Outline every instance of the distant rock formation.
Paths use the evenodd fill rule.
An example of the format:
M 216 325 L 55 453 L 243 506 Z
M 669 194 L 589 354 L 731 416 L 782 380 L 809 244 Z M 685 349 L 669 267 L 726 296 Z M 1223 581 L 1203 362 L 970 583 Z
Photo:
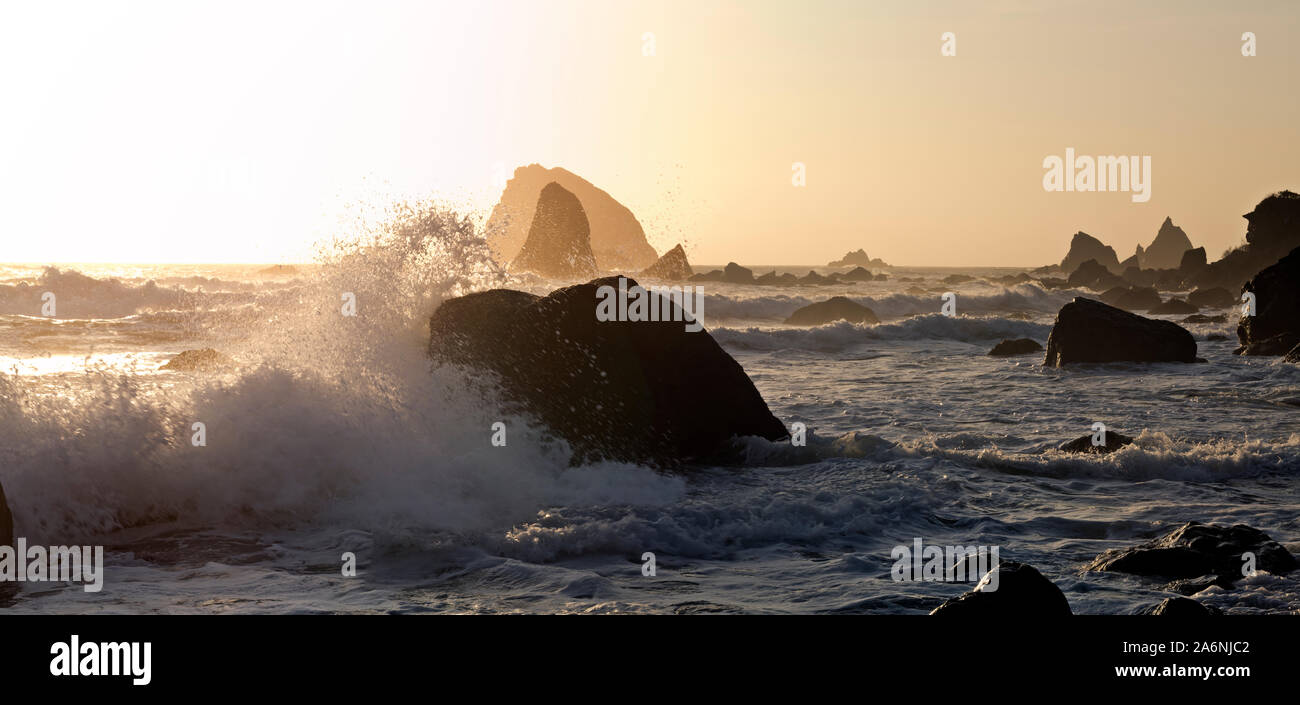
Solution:
M 1006 339 L 997 344 L 987 355 L 992 356 L 1012 356 L 1039 352 L 1043 350 L 1043 346 L 1031 339 L 1024 338 L 1020 339 Z
M 1072 615 L 1068 600 L 1058 587 L 1030 565 L 1001 559 L 997 568 L 998 578 L 995 590 L 991 581 L 982 581 L 971 591 L 946 601 L 929 614 L 936 616 L 1013 619 L 1066 617 Z
M 1285 345 L 1286 336 L 1300 339 L 1300 246 L 1277 262 L 1259 272 L 1243 286 L 1243 292 L 1251 292 L 1255 294 L 1256 315 L 1242 318 L 1237 327 L 1237 335 L 1240 343 L 1245 349 L 1245 354 L 1285 354 L 1292 345 Z M 1279 352 L 1266 352 L 1259 344 L 1266 340 L 1279 338 L 1277 347 L 1287 347 Z M 1251 345 L 1259 352 L 1250 353 Z
M 753 271 L 734 262 L 729 262 L 723 270 L 724 276 L 723 280 L 729 283 L 742 284 L 750 284 L 754 283 Z
M 495 258 L 503 264 L 515 260 L 526 241 L 542 190 L 551 183 L 556 183 L 574 195 L 584 208 L 590 231 L 590 248 L 594 254 L 596 267 L 605 271 L 638 271 L 654 264 L 658 256 L 654 249 L 647 243 L 644 230 L 631 211 L 605 192 L 584 179 L 560 167 L 548 169 L 537 164 L 517 168 L 489 217 L 485 229 L 487 240 Z
M 1196 342 L 1190 332 L 1175 323 L 1145 318 L 1088 298 L 1077 297 L 1059 311 L 1049 336 L 1044 365 L 1059 367 L 1069 364 L 1129 361 L 1140 362 L 1196 362 Z
M 676 281 L 687 280 L 693 275 L 693 270 L 688 261 L 682 245 L 678 244 L 662 256 L 652 265 L 638 273 L 642 277 Z
M 807 326 L 822 325 L 840 320 L 856 323 L 876 324 L 880 321 L 871 309 L 842 296 L 836 296 L 825 301 L 814 303 L 796 310 L 784 323 L 788 325 Z
M 837 267 L 854 266 L 865 267 L 886 268 L 890 267 L 883 260 L 870 258 L 862 248 L 858 250 L 849 252 L 841 259 L 828 263 L 827 267 Z
M 515 271 L 528 271 L 550 277 L 569 278 L 589 276 L 596 272 L 597 265 L 590 246 L 588 221 L 582 204 L 575 195 L 553 182 L 541 190 L 527 239 L 519 253 L 510 266 Z
M 740 462 L 740 452 L 732 443 L 733 437 L 758 436 L 774 441 L 790 436 L 740 366 L 706 331 L 689 332 L 682 321 L 662 320 L 682 315 L 675 303 L 665 300 L 661 305 L 677 313 L 661 312 L 659 321 L 599 321 L 596 315 L 600 286 L 618 287 L 618 276 L 559 289 L 544 297 L 500 288 L 444 301 L 430 319 L 429 353 L 436 359 L 495 372 L 508 402 L 531 415 L 573 448 L 573 465 L 605 459 L 673 467 L 695 462 L 712 463 Z M 639 285 L 627 278 L 628 290 Z
M 1201 308 L 1228 308 L 1236 305 L 1240 302 L 1231 292 L 1222 287 L 1202 288 L 1191 292 L 1188 297 L 1188 302 Z
M 874 278 L 870 271 L 860 266 L 859 266 L 843 274 L 842 281 L 861 281 L 865 282 L 872 281 Z
M 1117 273 L 1124 271 L 1120 268 L 1118 258 L 1114 250 L 1097 239 L 1081 231 L 1074 234 L 1068 253 L 1059 266 L 1065 274 L 1073 273 L 1080 265 L 1088 260 L 1095 260 L 1112 272 Z
M 1191 241 L 1182 229 L 1173 224 L 1171 218 L 1167 217 L 1161 226 L 1154 240 L 1144 253 L 1140 253 L 1141 268 L 1150 269 L 1177 269 L 1182 261 L 1183 253 L 1193 248 Z
M 160 367 L 159 370 L 186 371 L 210 371 L 224 368 L 233 364 L 233 360 L 212 348 L 206 348 L 195 350 L 185 350 Z
M 1191 277 L 1203 270 L 1207 265 L 1207 254 L 1204 247 L 1197 247 L 1184 252 L 1182 257 L 1178 266 L 1178 271 L 1186 277 Z
M 1088 259 L 1077 266 L 1067 280 L 1069 287 L 1085 287 L 1100 291 L 1112 287 L 1121 285 L 1125 282 L 1105 266 L 1094 259 Z

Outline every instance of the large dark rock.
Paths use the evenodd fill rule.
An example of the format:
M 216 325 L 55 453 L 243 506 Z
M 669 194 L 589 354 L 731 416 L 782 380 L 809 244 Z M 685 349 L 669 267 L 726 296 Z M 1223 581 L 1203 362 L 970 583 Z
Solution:
M 1066 617 L 1072 614 L 1068 601 L 1060 589 L 1030 565 L 1004 560 L 994 570 L 999 572 L 997 589 L 991 592 L 985 589 L 990 586 L 988 580 L 983 580 L 972 591 L 946 601 L 929 614 L 934 615 L 964 617 L 1017 618 Z
M 705 331 L 689 332 L 682 321 L 597 321 L 597 289 L 604 284 L 618 289 L 619 277 L 609 277 L 555 291 L 545 297 L 500 288 L 445 301 L 431 317 L 430 353 L 437 359 L 490 370 L 499 377 L 506 398 L 534 416 L 574 448 L 574 463 L 608 459 L 672 466 L 690 462 L 728 461 L 732 437 L 753 435 L 776 441 L 788 436 L 742 368 Z M 678 307 L 664 300 L 661 305 L 675 312 Z M 627 279 L 629 292 L 638 284 Z
M 1256 569 L 1275 574 L 1284 574 L 1297 568 L 1297 561 L 1283 546 L 1258 529 L 1239 524 L 1229 527 L 1188 522 L 1159 538 L 1128 548 L 1109 550 L 1095 558 L 1086 570 L 1121 572 L 1135 575 L 1185 579 L 1211 575 L 1229 583 L 1241 578 L 1244 564 L 1243 553 L 1254 553 Z
M 1196 362 L 1196 343 L 1190 332 L 1171 322 L 1145 318 L 1091 299 L 1077 297 L 1060 310 L 1049 336 L 1044 364 L 1050 366 L 1062 366 L 1075 363 L 1098 363 L 1124 361 L 1147 362 Z
M 598 269 L 590 245 L 590 232 L 584 209 L 577 197 L 556 183 L 551 183 L 541 190 L 526 241 L 510 267 L 515 270 L 532 272 L 550 277 L 565 278 L 589 276 Z
M 1239 303 L 1239 298 L 1235 296 L 1228 290 L 1222 287 L 1196 289 L 1188 295 L 1188 302 L 1200 308 L 1229 308 Z
M 1105 444 L 1095 446 L 1092 442 L 1093 435 L 1085 435 L 1059 446 L 1059 451 L 1068 452 L 1102 454 L 1108 454 L 1134 442 L 1133 438 L 1108 429 L 1105 434 Z
M 553 182 L 574 195 L 583 207 L 590 231 L 590 246 L 598 269 L 605 270 L 635 271 L 653 265 L 657 258 L 656 252 L 647 242 L 643 228 L 631 211 L 605 192 L 586 180 L 560 167 L 547 169 L 537 163 L 517 168 L 491 213 L 485 227 L 486 237 L 494 257 L 501 263 L 512 262 L 525 244 L 543 189 Z
M 654 264 L 640 272 L 639 276 L 674 281 L 686 280 L 692 277 L 693 271 L 688 261 L 682 245 L 678 244 L 662 256 Z
M 1297 248 L 1275 263 L 1259 272 L 1243 286 L 1243 292 L 1253 292 L 1256 298 L 1256 315 L 1242 318 L 1238 325 L 1237 332 L 1240 344 L 1247 347 L 1282 334 L 1300 335 L 1300 248 Z M 1285 354 L 1290 346 L 1280 352 L 1259 354 Z
M 0 484 L 0 546 L 14 547 L 13 517 L 4 492 L 3 486 Z M 19 557 L 19 560 L 25 560 L 25 557 Z
M 1115 251 L 1092 236 L 1080 231 L 1073 236 L 1068 253 L 1061 263 L 1060 268 L 1065 274 L 1072 274 L 1080 265 L 1089 260 L 1095 260 L 1112 272 L 1120 272 L 1119 261 Z
M 803 326 L 821 325 L 840 320 L 844 320 L 853 323 L 863 323 L 872 324 L 879 323 L 879 319 L 870 308 L 842 296 L 836 296 L 825 301 L 814 303 L 796 310 L 790 317 L 785 320 L 785 324 Z
M 1300 196 L 1290 191 L 1282 191 L 1264 198 L 1252 212 L 1243 216 L 1248 222 L 1245 244 L 1228 252 L 1219 260 L 1210 264 L 1196 276 L 1196 283 L 1201 287 L 1222 286 L 1234 291 L 1239 290 L 1244 283 L 1261 270 L 1271 265 L 1300 245 Z
M 1170 269 L 1179 267 L 1185 252 L 1193 248 L 1191 241 L 1182 229 L 1173 224 L 1171 218 L 1167 217 L 1161 226 L 1154 240 L 1139 256 L 1142 268 L 1149 269 Z
M 1020 339 L 1006 339 L 998 343 L 988 354 L 990 356 L 1012 356 L 1039 352 L 1043 350 L 1043 346 L 1031 339 L 1024 338 Z

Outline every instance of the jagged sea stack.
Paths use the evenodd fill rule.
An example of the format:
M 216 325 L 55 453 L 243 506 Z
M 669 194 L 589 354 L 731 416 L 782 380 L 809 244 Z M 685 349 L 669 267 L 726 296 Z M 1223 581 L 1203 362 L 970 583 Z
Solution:
M 530 271 L 544 276 L 560 278 L 578 278 L 592 275 L 598 270 L 590 243 L 590 231 L 584 208 L 576 196 L 554 181 L 542 189 L 526 240 L 519 254 L 512 263 L 511 268 L 518 271 Z
M 694 273 L 688 261 L 682 245 L 678 244 L 662 256 L 654 264 L 640 272 L 638 276 L 652 278 L 675 281 L 683 281 L 689 279 Z

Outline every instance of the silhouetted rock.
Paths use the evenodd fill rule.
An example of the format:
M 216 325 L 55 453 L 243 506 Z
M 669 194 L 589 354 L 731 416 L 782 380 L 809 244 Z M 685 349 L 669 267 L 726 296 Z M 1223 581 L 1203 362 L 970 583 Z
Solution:
M 1215 287 L 1206 289 L 1198 289 L 1188 294 L 1188 302 L 1201 308 L 1229 308 L 1239 303 L 1239 299 L 1226 289 L 1222 287 Z
M 990 592 L 985 589 L 991 585 L 987 579 L 981 581 L 972 591 L 946 601 L 929 614 L 942 616 L 1011 619 L 1066 617 L 1072 614 L 1068 600 L 1059 588 L 1030 565 L 1004 560 L 994 570 L 998 570 L 998 582 L 996 590 Z
M 880 321 L 871 309 L 842 296 L 836 296 L 825 301 L 814 303 L 796 310 L 790 317 L 785 320 L 785 324 L 802 326 L 821 325 L 839 320 L 843 320 L 853 323 L 861 323 L 874 324 Z
M 1068 442 L 1060 446 L 1059 450 L 1066 452 L 1104 454 L 1108 454 L 1134 442 L 1133 438 L 1111 430 L 1106 430 L 1103 445 L 1093 445 L 1093 435 L 1086 435 Z
M 177 355 L 158 369 L 162 370 L 183 371 L 210 371 L 224 368 L 233 364 L 233 360 L 212 348 L 194 350 L 187 350 Z
M 810 270 L 808 274 L 797 279 L 800 284 L 823 285 L 829 283 L 830 280 L 814 271 Z
M 1093 560 L 1086 570 L 1120 572 L 1129 574 L 1173 578 L 1194 578 L 1210 575 L 1232 582 L 1242 577 L 1243 553 L 1254 553 L 1256 569 L 1282 575 L 1296 568 L 1298 562 L 1283 546 L 1258 529 L 1240 524 L 1229 527 L 1202 524 L 1192 521 L 1178 527 L 1163 536 L 1129 548 L 1108 550 Z
M 849 252 L 839 260 L 828 263 L 827 267 L 854 266 L 852 265 L 863 266 L 870 266 L 871 260 L 863 248 L 858 250 Z
M 1300 336 L 1291 332 L 1284 332 L 1275 336 L 1243 345 L 1234 350 L 1234 354 L 1252 356 L 1277 356 L 1287 354 L 1295 345 L 1300 344 Z
M 721 270 L 714 269 L 706 273 L 695 274 L 688 279 L 691 281 L 725 281 L 725 273 Z
M 1160 306 L 1162 301 L 1158 291 L 1153 287 L 1131 287 L 1115 298 L 1113 305 L 1129 311 L 1146 311 Z
M 1084 287 L 1101 290 L 1123 284 L 1123 281 L 1104 266 L 1096 261 L 1090 259 L 1080 264 L 1068 278 L 1068 285 L 1075 288 Z
M 775 441 L 789 436 L 742 369 L 705 331 L 689 332 L 681 321 L 597 321 L 598 288 L 604 284 L 618 289 L 619 277 L 609 277 L 557 290 L 545 297 L 500 288 L 444 301 L 430 319 L 430 353 L 437 359 L 495 372 L 506 398 L 537 419 L 574 449 L 574 464 L 603 459 L 673 465 L 691 462 L 725 462 L 736 459 L 730 440 L 736 436 L 758 436 Z M 677 312 L 678 306 L 662 298 L 660 307 Z M 637 282 L 628 278 L 627 288 L 631 291 Z
M 1297 248 L 1275 263 L 1259 272 L 1243 286 L 1243 292 L 1254 292 L 1256 315 L 1242 318 L 1237 327 L 1238 339 L 1242 346 L 1251 349 L 1260 349 L 1259 343 L 1284 334 L 1300 335 L 1300 248 Z M 1285 354 L 1293 345 L 1288 345 L 1278 352 L 1248 352 L 1245 354 Z
M 1150 313 L 1157 314 L 1190 314 L 1195 313 L 1199 310 L 1197 306 L 1191 304 L 1183 300 L 1172 297 L 1171 298 L 1150 309 Z
M 590 246 L 588 222 L 582 205 L 576 196 L 556 183 L 550 183 L 541 191 L 527 238 L 519 254 L 511 264 L 511 268 L 517 271 L 528 271 L 550 277 L 565 278 L 589 276 L 598 269 Z
M 1300 196 L 1290 191 L 1282 191 L 1264 198 L 1252 212 L 1242 216 L 1248 220 L 1246 244 L 1229 251 L 1219 260 L 1210 264 L 1196 276 L 1196 285 L 1204 287 L 1223 286 L 1233 291 L 1239 290 L 1244 282 L 1261 270 L 1271 265 L 1300 245 Z
M 1158 605 L 1143 611 L 1144 614 L 1184 618 L 1189 617 L 1205 617 L 1221 615 L 1221 611 L 1212 606 L 1208 606 L 1187 597 L 1175 597 L 1162 600 Z
M 1207 265 L 1207 255 L 1204 247 L 1195 248 L 1187 250 L 1183 255 L 1178 268 L 1179 272 L 1184 276 L 1193 276 L 1203 270 Z
M 754 284 L 754 278 L 752 270 L 731 262 L 726 265 L 724 272 L 723 281 L 736 284 Z
M 1050 366 L 1063 366 L 1067 364 L 1127 361 L 1144 362 L 1196 362 L 1196 342 L 1190 333 L 1175 323 L 1145 318 L 1091 299 L 1077 297 L 1059 311 L 1049 336 L 1044 364 Z
M 874 278 L 871 272 L 862 267 L 855 267 L 855 268 L 844 274 L 842 278 L 843 281 L 859 281 L 868 282 L 873 280 Z
M 1171 269 L 1178 268 L 1183 260 L 1185 252 L 1192 249 L 1193 245 L 1183 230 L 1173 224 L 1171 218 L 1167 217 L 1161 226 L 1154 240 L 1141 257 L 1141 267 L 1147 269 Z
M 1009 356 L 1027 354 L 1042 351 L 1043 347 L 1038 343 L 1031 339 L 1023 338 L 1021 339 L 1006 339 L 998 343 L 988 354 L 991 356 Z
M 1081 231 L 1073 236 L 1069 251 L 1059 266 L 1062 272 L 1069 274 L 1074 272 L 1080 265 L 1089 260 L 1095 260 L 1110 271 L 1115 272 L 1121 271 L 1116 253 L 1111 247 L 1105 245 L 1095 238 Z
M 1185 323 L 1226 323 L 1227 319 L 1226 315 L 1222 314 L 1212 315 L 1198 314 L 1194 314 L 1181 319 Z
M 1131 286 L 1144 287 L 1149 287 L 1154 286 L 1160 276 L 1160 272 L 1156 270 L 1142 270 L 1135 267 L 1127 267 L 1120 277 Z
M 639 276 L 675 281 L 688 279 L 693 275 L 693 271 L 688 261 L 682 245 L 678 244 L 662 256 L 654 264 L 640 272 Z
M 632 212 L 604 191 L 582 178 L 560 167 L 549 169 L 536 164 L 517 168 L 489 217 L 485 229 L 487 240 L 495 258 L 503 264 L 515 260 L 525 243 L 535 216 L 540 196 L 546 186 L 554 182 L 574 195 L 583 207 L 589 230 L 589 246 L 594 256 L 596 268 L 607 270 L 637 271 L 653 265 L 659 256 L 646 241 L 644 231 Z
M 1051 290 L 1057 290 L 1067 288 L 1069 285 L 1067 280 L 1059 278 L 1049 277 L 1045 277 L 1038 280 L 1044 289 Z

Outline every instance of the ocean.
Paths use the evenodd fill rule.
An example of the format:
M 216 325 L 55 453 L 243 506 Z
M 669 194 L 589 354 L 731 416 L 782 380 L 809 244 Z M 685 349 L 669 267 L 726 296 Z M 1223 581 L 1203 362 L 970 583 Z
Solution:
M 1044 344 L 1058 308 L 1082 292 L 988 281 L 1023 269 L 894 267 L 887 280 L 849 285 L 768 287 L 705 282 L 704 326 L 743 366 L 779 420 L 810 429 L 806 447 L 748 439 L 745 464 L 669 473 L 624 462 L 570 467 L 568 450 L 527 419 L 506 417 L 491 381 L 472 369 L 435 366 L 426 355 L 428 315 L 446 298 L 501 285 L 543 294 L 566 283 L 505 274 L 490 265 L 482 241 L 452 220 L 429 231 L 341 246 L 310 265 L 0 265 L 0 479 L 15 517 L 15 535 L 46 545 L 104 545 L 105 586 L 94 594 L 73 583 L 26 583 L 5 602 L 10 613 L 926 613 L 969 585 L 892 579 L 892 548 L 914 544 L 997 546 L 1002 558 L 1032 564 L 1064 591 L 1075 613 L 1129 614 L 1168 597 L 1159 580 L 1083 570 L 1098 553 L 1154 537 L 1186 521 L 1251 524 L 1296 552 L 1300 545 L 1300 365 L 1234 356 L 1236 309 L 1221 324 L 1187 324 L 1206 363 L 1042 366 L 1042 353 L 1001 359 L 985 354 L 1001 339 L 1027 337 Z M 1300 580 L 1260 572 L 1229 591 L 1213 586 L 1195 597 L 1230 613 L 1300 612 Z M 871 307 L 883 322 L 794 328 L 781 323 L 795 308 L 840 294 Z M 1091 433 L 1094 422 L 1136 438 L 1135 444 L 1107 456 L 1062 453 L 1057 445 Z M 229 368 L 205 372 L 158 369 L 181 350 L 213 348 L 235 360 Z M 957 294 L 957 317 L 939 314 L 945 291 Z M 497 421 L 511 429 L 504 448 L 490 442 Z M 53 292 L 56 315 L 42 316 L 43 293 Z M 194 423 L 203 423 L 206 445 L 193 446 Z M 345 554 L 355 556 L 356 575 L 344 576 Z M 958 285 L 941 281 L 956 272 L 974 278 Z M 342 315 L 350 294 L 357 315 Z M 802 275 L 810 267 L 776 266 Z

